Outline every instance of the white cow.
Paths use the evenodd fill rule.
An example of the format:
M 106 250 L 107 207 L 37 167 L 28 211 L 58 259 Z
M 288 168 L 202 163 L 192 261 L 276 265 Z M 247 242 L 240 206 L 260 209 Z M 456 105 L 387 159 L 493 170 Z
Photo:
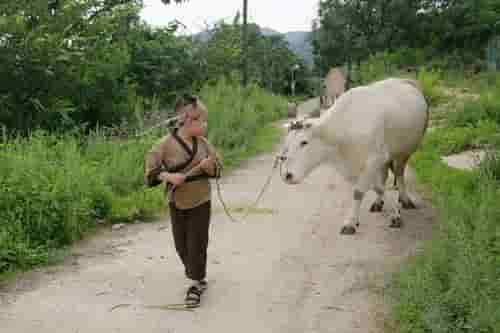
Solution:
M 422 93 L 415 81 L 391 78 L 365 86 L 354 88 L 341 95 L 334 105 L 314 122 L 305 119 L 291 123 L 281 156 L 283 170 L 282 177 L 287 184 L 299 184 L 312 170 L 323 162 L 331 162 L 337 171 L 347 180 L 353 184 L 353 197 L 354 201 L 352 215 L 344 223 L 341 234 L 353 234 L 359 226 L 359 215 L 362 199 L 367 191 L 374 190 L 378 196 L 370 211 L 382 211 L 385 186 L 389 168 L 394 172 L 399 192 L 399 200 L 386 200 L 391 206 L 390 213 L 391 227 L 400 227 L 402 223 L 400 212 L 400 204 L 406 209 L 416 208 L 406 192 L 404 172 L 408 160 L 420 145 L 428 124 L 428 106 Z

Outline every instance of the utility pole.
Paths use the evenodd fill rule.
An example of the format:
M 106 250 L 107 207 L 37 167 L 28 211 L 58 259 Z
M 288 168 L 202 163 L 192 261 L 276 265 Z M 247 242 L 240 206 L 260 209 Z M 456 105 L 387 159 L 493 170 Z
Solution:
M 321 29 L 321 5 L 322 1 L 318 0 L 317 19 L 312 21 L 312 30 L 313 38 L 316 39 L 317 55 L 316 60 L 314 61 L 316 76 L 317 74 L 317 90 L 318 106 L 318 110 L 321 111 L 322 101 L 322 89 L 323 83 L 321 74 L 322 70 L 321 69 L 322 65 L 321 44 L 321 35 L 320 37 Z
M 247 62 L 248 54 L 248 36 L 247 38 L 248 32 L 247 21 L 248 3 L 247 5 L 248 0 L 243 0 L 243 15 L 242 38 L 242 58 L 243 56 L 242 63 L 242 82 L 243 86 L 247 86 L 248 76 L 248 60 Z
M 320 37 L 321 32 L 320 25 L 321 21 L 321 17 L 318 17 L 317 25 L 313 25 L 313 32 L 317 41 L 318 51 L 317 56 L 317 60 L 315 64 L 316 66 L 316 70 L 318 78 L 318 85 L 317 89 L 318 95 L 318 110 L 321 110 L 322 102 L 322 95 L 323 81 L 321 73 L 322 73 L 322 69 L 321 40 L 321 35 Z
M 295 71 L 296 71 L 301 68 L 300 67 L 298 64 L 296 64 L 292 66 L 291 71 L 291 92 L 293 98 L 295 95 L 296 80 Z

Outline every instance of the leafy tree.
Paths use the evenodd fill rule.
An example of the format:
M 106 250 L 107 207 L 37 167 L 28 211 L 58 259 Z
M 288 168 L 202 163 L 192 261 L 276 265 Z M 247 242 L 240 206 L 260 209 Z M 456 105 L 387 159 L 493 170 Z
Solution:
M 182 75 L 172 75 L 175 68 L 187 68 L 193 64 L 184 65 L 189 57 L 183 57 L 178 53 L 188 52 L 183 43 L 175 40 L 173 30 L 150 32 L 150 37 L 138 17 L 143 1 L 135 0 L 84 0 L 80 1 L 66 0 L 5 0 L 0 5 L 0 102 L 0 123 L 12 130 L 19 130 L 25 133 L 34 128 L 40 127 L 52 129 L 70 128 L 76 125 L 87 124 L 91 126 L 98 124 L 110 125 L 131 116 L 130 96 L 135 96 L 138 92 L 148 97 L 159 92 L 161 87 L 165 92 L 187 84 L 178 80 Z M 159 71 L 171 80 L 159 79 Z M 170 62 L 164 60 L 177 51 Z M 149 71 L 140 65 L 149 66 Z
M 321 2 L 319 13 L 320 19 L 319 26 L 315 30 L 314 46 L 316 58 L 321 54 L 322 64 L 316 63 L 324 69 L 334 65 L 360 61 L 380 51 L 393 51 L 400 48 L 425 49 L 429 57 L 433 57 L 456 53 L 478 58 L 483 57 L 485 45 L 492 35 L 498 33 L 500 18 L 500 2 L 496 0 L 343 0 L 326 0 Z

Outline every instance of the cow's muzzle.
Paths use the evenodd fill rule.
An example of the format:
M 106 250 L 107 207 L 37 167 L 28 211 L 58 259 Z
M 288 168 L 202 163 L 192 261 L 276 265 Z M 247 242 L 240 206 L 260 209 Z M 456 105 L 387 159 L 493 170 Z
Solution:
M 299 183 L 294 176 L 293 173 L 287 172 L 286 173 L 282 175 L 283 180 L 288 184 L 291 185 L 299 184 Z

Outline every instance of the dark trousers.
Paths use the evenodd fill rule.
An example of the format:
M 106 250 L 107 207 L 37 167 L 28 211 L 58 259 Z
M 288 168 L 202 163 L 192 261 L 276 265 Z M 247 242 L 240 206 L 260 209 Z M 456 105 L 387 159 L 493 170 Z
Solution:
M 203 280 L 206 276 L 207 250 L 209 238 L 209 231 L 211 208 L 211 202 L 210 201 L 191 209 L 177 209 L 173 203 L 169 204 L 170 208 L 171 222 L 173 235 L 176 251 L 184 266 L 186 275 L 189 279 L 196 280 Z

